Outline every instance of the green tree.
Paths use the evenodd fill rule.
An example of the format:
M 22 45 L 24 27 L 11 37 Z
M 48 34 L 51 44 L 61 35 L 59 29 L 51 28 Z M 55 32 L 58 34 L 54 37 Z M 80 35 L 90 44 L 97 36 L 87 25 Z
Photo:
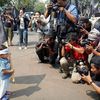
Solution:
M 12 0 L 0 0 L 0 5 L 1 7 L 5 5 L 6 4 L 10 4 L 8 3 Z
M 45 8 L 45 4 L 43 3 L 35 3 L 34 8 L 35 11 L 41 11 L 39 12 L 44 13 Z

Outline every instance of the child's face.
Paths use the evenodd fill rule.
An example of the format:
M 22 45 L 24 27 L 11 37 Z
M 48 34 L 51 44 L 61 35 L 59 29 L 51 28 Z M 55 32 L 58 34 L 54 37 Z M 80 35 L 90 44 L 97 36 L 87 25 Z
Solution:
M 0 58 L 7 58 L 8 60 L 9 54 L 0 54 Z

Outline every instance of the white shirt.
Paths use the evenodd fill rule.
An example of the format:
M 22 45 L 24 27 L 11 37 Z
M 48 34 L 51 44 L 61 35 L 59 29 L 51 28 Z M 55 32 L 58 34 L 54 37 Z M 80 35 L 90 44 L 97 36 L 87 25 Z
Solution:
M 22 17 L 20 17 L 20 29 L 24 29 L 24 18 Z

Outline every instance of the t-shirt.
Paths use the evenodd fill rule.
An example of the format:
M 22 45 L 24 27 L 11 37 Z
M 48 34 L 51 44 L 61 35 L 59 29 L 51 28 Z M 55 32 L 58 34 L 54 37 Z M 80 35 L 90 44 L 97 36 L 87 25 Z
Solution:
M 71 4 L 68 9 L 68 10 L 72 15 L 78 19 L 79 15 L 78 17 L 78 11 L 76 6 L 72 4 Z
M 72 51 L 72 56 L 77 60 L 81 60 L 79 59 L 86 60 L 87 59 L 87 55 L 85 54 L 78 53 L 77 51 L 73 50 Z M 65 46 L 65 49 L 67 53 L 71 52 L 71 50 L 69 46 Z M 74 44 L 72 45 L 78 48 L 81 48 L 81 46 L 77 44 Z
M 8 59 L 6 59 L 0 58 L 0 79 L 2 80 L 7 79 L 12 75 L 10 74 L 6 74 L 4 75 L 2 71 L 5 69 L 8 70 L 10 70 L 10 64 Z
M 5 18 L 5 22 L 3 23 L 5 23 L 5 27 L 11 27 L 13 25 L 13 21 L 11 19 L 7 18 Z M 7 15 L 11 17 L 13 16 L 9 15 Z
M 20 17 L 20 29 L 24 29 L 24 18 L 22 17 Z

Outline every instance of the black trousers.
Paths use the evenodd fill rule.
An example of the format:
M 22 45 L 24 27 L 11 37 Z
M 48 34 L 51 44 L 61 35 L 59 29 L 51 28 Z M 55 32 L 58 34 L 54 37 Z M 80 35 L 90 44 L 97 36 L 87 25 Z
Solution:
M 45 58 L 45 57 L 49 57 L 49 50 L 46 48 L 40 48 L 42 49 L 37 49 L 36 52 L 41 62 L 43 62 L 43 63 L 47 61 Z

